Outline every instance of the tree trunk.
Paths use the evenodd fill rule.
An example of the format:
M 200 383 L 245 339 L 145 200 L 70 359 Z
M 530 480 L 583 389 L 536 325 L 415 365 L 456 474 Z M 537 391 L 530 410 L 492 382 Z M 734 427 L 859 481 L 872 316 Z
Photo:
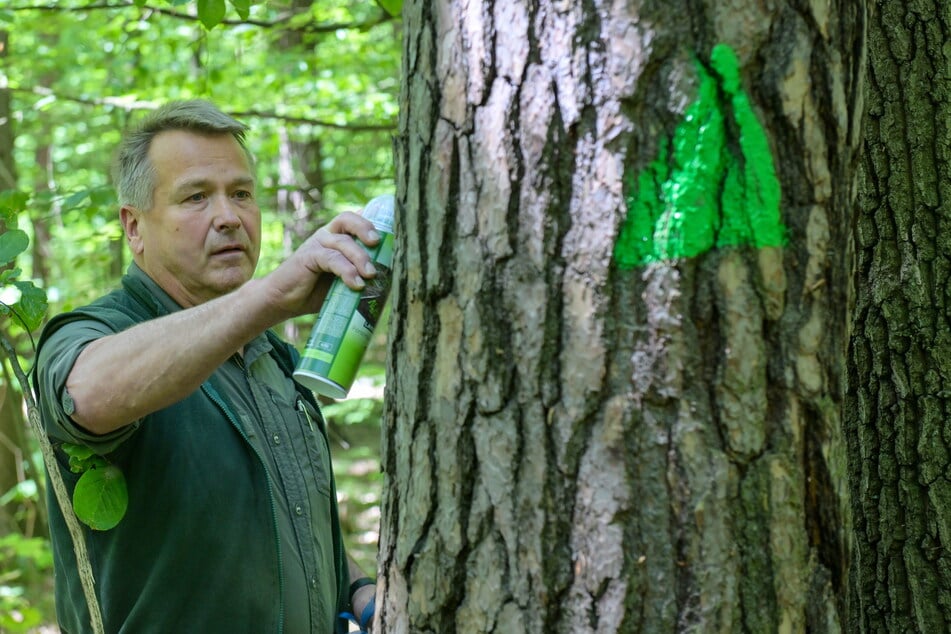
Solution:
M 48 220 L 55 215 L 58 216 L 58 203 L 54 201 L 52 194 L 56 189 L 54 178 L 52 131 L 44 124 L 37 136 L 37 145 L 34 152 L 34 156 L 37 169 L 34 185 L 35 200 L 43 199 L 42 194 L 47 194 L 48 207 L 35 210 L 39 213 L 29 214 L 33 229 L 33 237 L 31 243 L 33 277 L 44 281 L 44 286 L 50 280 L 51 234 Z M 38 202 L 33 203 L 38 206 Z
M 847 231 L 854 194 L 864 41 L 864 3 L 718 2 L 657 0 L 517 3 L 448 1 L 406 2 L 402 108 L 397 150 L 398 224 L 382 463 L 384 471 L 378 626 L 393 632 L 836 632 L 845 623 L 849 514 L 844 444 L 840 432 L 842 358 L 846 345 Z
M 860 189 L 860 211 L 855 232 L 857 269 L 855 318 L 848 358 L 848 384 L 844 421 L 848 439 L 856 535 L 853 571 L 854 605 L 851 632 L 947 632 L 951 627 L 951 484 L 947 478 L 951 464 L 951 373 L 951 220 L 948 148 L 951 144 L 949 90 L 948 32 L 951 28 L 951 5 L 942 0 L 927 0 L 909 5 L 899 0 L 878 0 L 869 25 L 869 76 L 863 177 Z

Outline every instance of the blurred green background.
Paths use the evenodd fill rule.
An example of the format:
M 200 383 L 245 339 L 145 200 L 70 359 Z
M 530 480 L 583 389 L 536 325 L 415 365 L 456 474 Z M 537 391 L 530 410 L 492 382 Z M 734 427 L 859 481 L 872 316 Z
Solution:
M 3 0 L 0 4 L 0 255 L 7 249 L 3 237 L 22 231 L 29 239 L 29 248 L 0 267 L 0 337 L 15 354 L 0 357 L 0 632 L 53 632 L 51 561 L 42 501 L 44 486 L 40 453 L 29 427 L 17 369 L 30 370 L 37 328 L 23 325 L 14 310 L 44 313 L 37 297 L 46 297 L 49 316 L 83 304 L 114 287 L 129 263 L 108 171 L 112 152 L 123 130 L 152 108 L 169 99 L 206 97 L 250 126 L 249 144 L 256 157 L 265 236 L 258 273 L 269 271 L 313 231 L 341 211 L 357 209 L 374 196 L 393 191 L 392 143 L 398 111 L 401 36 L 400 2 L 328 0 L 148 0 L 97 2 L 82 0 Z M 375 574 L 381 485 L 379 446 L 387 325 L 383 318 L 348 400 L 323 403 L 332 442 L 341 514 L 352 556 L 371 574 Z M 285 323 L 277 332 L 301 348 L 314 321 L 312 316 Z

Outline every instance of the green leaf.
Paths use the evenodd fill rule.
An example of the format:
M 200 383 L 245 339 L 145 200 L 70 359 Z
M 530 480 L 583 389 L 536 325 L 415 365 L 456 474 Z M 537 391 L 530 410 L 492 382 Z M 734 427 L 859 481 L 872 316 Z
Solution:
M 147 0 L 134 0 L 134 3 L 138 8 L 142 8 L 146 6 Z
M 84 460 L 94 455 L 95 455 L 92 449 L 87 446 L 83 445 L 68 443 L 63 443 L 61 446 L 62 450 L 69 456 L 80 460 Z
M 197 0 L 197 8 L 199 18 L 206 29 L 211 30 L 224 19 L 226 8 L 225 0 Z
M 69 467 L 72 472 L 77 473 L 82 473 L 92 468 L 103 467 L 108 466 L 108 463 L 103 459 L 95 454 L 89 447 L 82 445 L 67 443 L 63 443 L 61 446 L 63 450 L 69 457 Z
M 124 476 L 117 467 L 111 465 L 106 467 L 91 469 L 82 475 L 76 485 L 73 495 L 73 506 L 78 518 L 95 530 L 108 530 L 116 526 L 125 514 L 128 506 L 128 492 Z
M 47 297 L 45 291 L 37 287 L 31 281 L 21 281 L 13 283 L 21 291 L 21 296 L 16 305 L 17 312 L 26 323 L 27 330 L 32 331 L 39 327 L 42 322 L 48 307 Z
M 13 189 L 8 189 L 0 191 L 0 207 L 10 207 L 16 209 L 21 209 L 25 207 L 31 197 L 29 193 Z
M 103 458 L 97 455 L 93 455 L 86 458 L 79 458 L 71 456 L 69 459 L 69 467 L 72 472 L 77 473 L 83 473 L 93 469 L 109 467 L 109 463 Z
M 90 195 L 90 190 L 81 190 L 70 195 L 63 201 L 62 208 L 64 211 L 78 207 L 80 203 Z
M 403 0 L 377 0 L 377 3 L 388 13 L 393 17 L 397 17 L 401 15 L 403 4 Z
M 243 20 L 248 20 L 250 13 L 251 0 L 230 0 L 235 9 L 239 16 Z
M 0 272 L 0 285 L 4 285 L 9 283 L 16 278 L 22 273 L 21 269 L 17 267 L 14 268 L 6 269 Z
M 117 201 L 114 190 L 110 187 L 100 187 L 88 190 L 91 205 L 106 206 L 111 206 L 118 202 Z
M 29 239 L 27 235 L 24 231 L 17 229 L 9 229 L 0 235 L 0 265 L 6 264 L 13 261 L 19 254 L 26 250 L 29 244 Z

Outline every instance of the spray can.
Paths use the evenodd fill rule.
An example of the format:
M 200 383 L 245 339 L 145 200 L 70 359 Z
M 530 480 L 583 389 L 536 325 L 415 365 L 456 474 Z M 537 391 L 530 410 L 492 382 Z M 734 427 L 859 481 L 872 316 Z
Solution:
M 378 274 L 369 281 L 362 291 L 353 291 L 338 278 L 332 283 L 294 374 L 295 379 L 317 393 L 337 399 L 346 398 L 384 306 L 390 288 L 393 247 L 394 195 L 388 194 L 374 198 L 365 206 L 362 215 L 373 223 L 381 238 L 375 247 L 367 248 Z

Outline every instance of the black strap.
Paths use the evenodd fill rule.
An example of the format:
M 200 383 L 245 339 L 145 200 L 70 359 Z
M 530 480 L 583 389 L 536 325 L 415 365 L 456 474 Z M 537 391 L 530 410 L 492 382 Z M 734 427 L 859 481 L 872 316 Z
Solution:
M 375 580 L 368 577 L 361 577 L 351 583 L 349 590 L 349 595 L 351 599 L 356 591 L 360 588 L 369 585 L 375 585 Z

